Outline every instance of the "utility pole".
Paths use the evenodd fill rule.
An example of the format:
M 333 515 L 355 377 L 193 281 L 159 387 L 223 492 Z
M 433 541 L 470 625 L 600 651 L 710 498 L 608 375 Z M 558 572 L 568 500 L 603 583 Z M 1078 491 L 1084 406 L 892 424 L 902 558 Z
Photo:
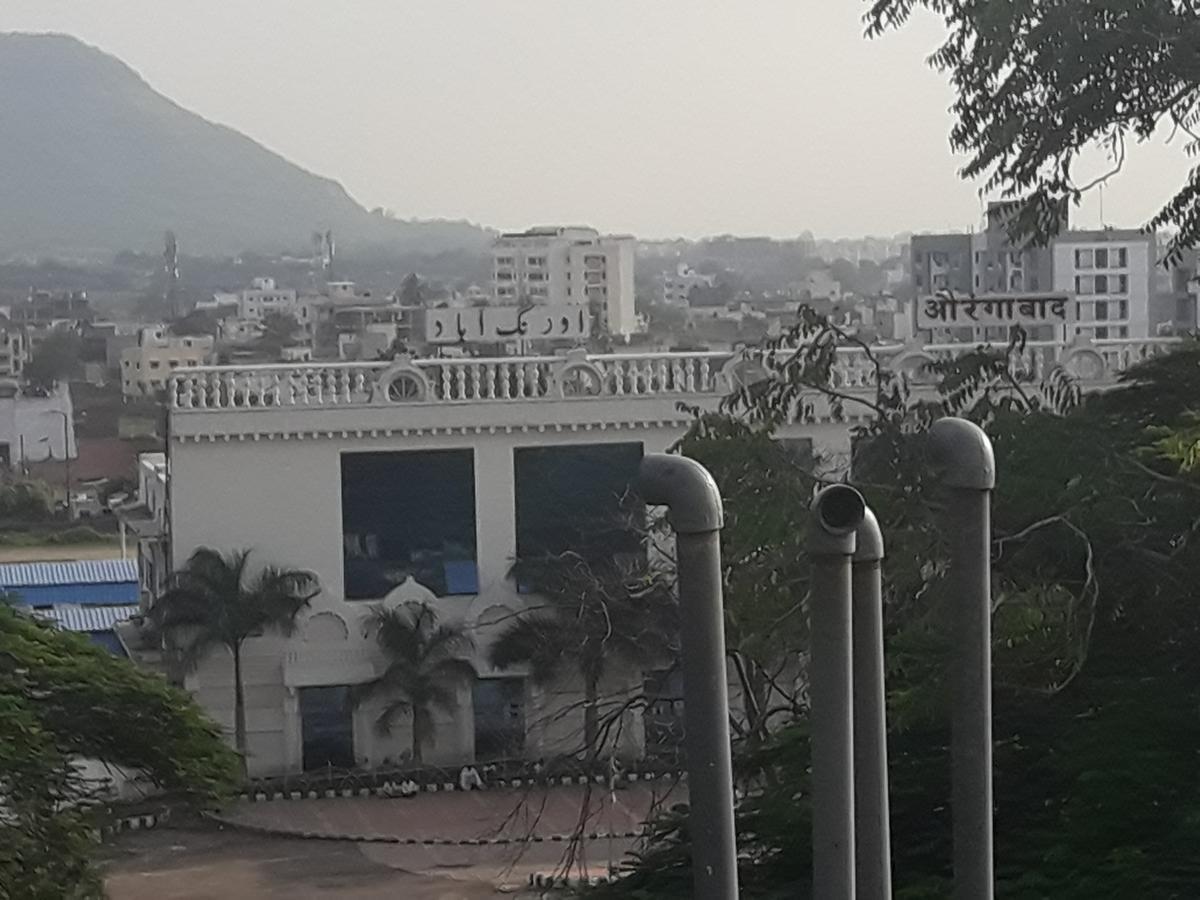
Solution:
M 73 502 L 71 468 L 70 447 L 70 418 L 66 411 L 60 410 L 47 410 L 44 414 L 61 416 L 63 421 L 64 460 L 68 519 L 73 521 Z M 51 459 L 53 454 L 51 449 Z

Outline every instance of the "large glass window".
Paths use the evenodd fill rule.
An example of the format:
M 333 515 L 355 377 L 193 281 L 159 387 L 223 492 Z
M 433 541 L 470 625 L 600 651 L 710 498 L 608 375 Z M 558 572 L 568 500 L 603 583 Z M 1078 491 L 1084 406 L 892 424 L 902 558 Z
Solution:
M 342 502 L 345 593 L 348 600 L 379 599 L 410 576 L 440 596 L 478 593 L 473 451 L 469 450 L 439 450 L 343 454 L 342 459 Z
M 514 452 L 516 507 L 517 556 L 526 559 L 573 550 L 585 555 L 635 552 L 640 549 L 644 507 L 634 498 L 632 488 L 643 453 L 641 443 L 610 443 L 602 444 L 521 448 Z

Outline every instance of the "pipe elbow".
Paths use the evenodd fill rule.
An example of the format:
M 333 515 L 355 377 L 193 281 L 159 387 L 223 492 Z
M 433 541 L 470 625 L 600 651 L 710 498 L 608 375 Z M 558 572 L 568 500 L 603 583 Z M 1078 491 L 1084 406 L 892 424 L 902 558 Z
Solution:
M 885 556 L 883 537 L 876 516 L 868 506 L 864 511 L 863 518 L 856 530 L 855 537 L 855 547 L 853 557 L 853 562 L 880 562 Z
M 852 555 L 855 551 L 857 530 L 863 521 L 866 510 L 866 505 L 861 493 L 847 484 L 833 484 L 818 490 L 811 505 L 812 521 L 808 534 L 807 548 L 810 553 L 816 555 Z
M 696 461 L 676 454 L 655 453 L 645 455 L 640 465 L 637 486 L 638 491 L 646 502 L 652 505 L 664 505 L 668 507 L 668 519 L 675 531 L 682 534 L 697 534 L 718 531 L 723 527 L 723 504 L 716 483 L 706 468 Z
M 979 426 L 958 417 L 947 417 L 934 422 L 930 430 L 930 455 L 942 485 L 953 488 L 980 490 L 992 490 L 995 486 L 995 461 L 991 441 Z

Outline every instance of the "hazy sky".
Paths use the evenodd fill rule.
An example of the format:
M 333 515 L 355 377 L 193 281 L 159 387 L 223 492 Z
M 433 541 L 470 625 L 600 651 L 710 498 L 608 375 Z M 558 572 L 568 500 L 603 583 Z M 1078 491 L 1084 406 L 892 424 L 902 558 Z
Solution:
M 0 30 L 67 32 L 125 60 L 158 90 L 195 112 L 234 127 L 309 169 L 340 180 L 363 205 L 391 207 L 401 216 L 465 218 L 500 227 L 573 221 L 650 237 L 731 232 L 787 236 L 807 229 L 826 237 L 972 226 L 981 209 L 975 188 L 958 180 L 948 141 L 950 89 L 923 61 L 940 37 L 938 22 L 924 18 L 900 33 L 869 42 L 862 38 L 858 0 L 206 0 L 2 0 Z M 1133 154 L 1124 174 L 1103 197 L 1108 224 L 1139 225 L 1185 171 L 1179 148 L 1152 148 Z M 1075 219 L 1082 226 L 1100 222 L 1094 200 Z

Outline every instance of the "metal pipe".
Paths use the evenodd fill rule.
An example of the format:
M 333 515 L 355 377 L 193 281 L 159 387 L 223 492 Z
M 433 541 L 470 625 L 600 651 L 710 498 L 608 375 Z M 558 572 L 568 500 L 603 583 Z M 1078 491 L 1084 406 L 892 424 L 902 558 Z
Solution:
M 647 504 L 668 506 L 668 520 L 677 534 L 677 563 L 680 604 L 687 760 L 690 805 L 689 826 L 692 842 L 693 896 L 699 900 L 737 900 L 738 894 L 732 763 L 729 729 L 719 532 L 723 524 L 723 507 L 717 486 L 705 468 L 693 460 L 670 454 L 647 454 L 640 465 L 638 489 Z
M 813 895 L 816 900 L 855 900 L 855 853 L 851 641 L 851 558 L 856 546 L 855 532 L 863 520 L 866 505 L 858 491 L 847 485 L 831 485 L 818 492 L 812 504 L 813 523 L 808 532 L 807 547 L 813 566 L 810 606 L 810 660 L 809 683 L 812 737 L 813 855 Z
M 937 420 L 931 428 L 931 457 L 947 495 L 945 526 L 949 535 L 951 584 L 955 597 L 953 622 L 954 634 L 952 740 L 952 790 L 954 882 L 954 900 L 991 900 L 994 890 L 991 671 L 990 494 L 995 485 L 995 462 L 990 440 L 977 425 L 956 417 Z
M 876 517 L 868 507 L 857 530 L 852 570 L 853 608 L 852 612 L 853 700 L 856 900 L 889 900 L 892 896 L 888 786 L 887 730 L 886 722 L 881 562 L 884 557 L 883 539 Z

